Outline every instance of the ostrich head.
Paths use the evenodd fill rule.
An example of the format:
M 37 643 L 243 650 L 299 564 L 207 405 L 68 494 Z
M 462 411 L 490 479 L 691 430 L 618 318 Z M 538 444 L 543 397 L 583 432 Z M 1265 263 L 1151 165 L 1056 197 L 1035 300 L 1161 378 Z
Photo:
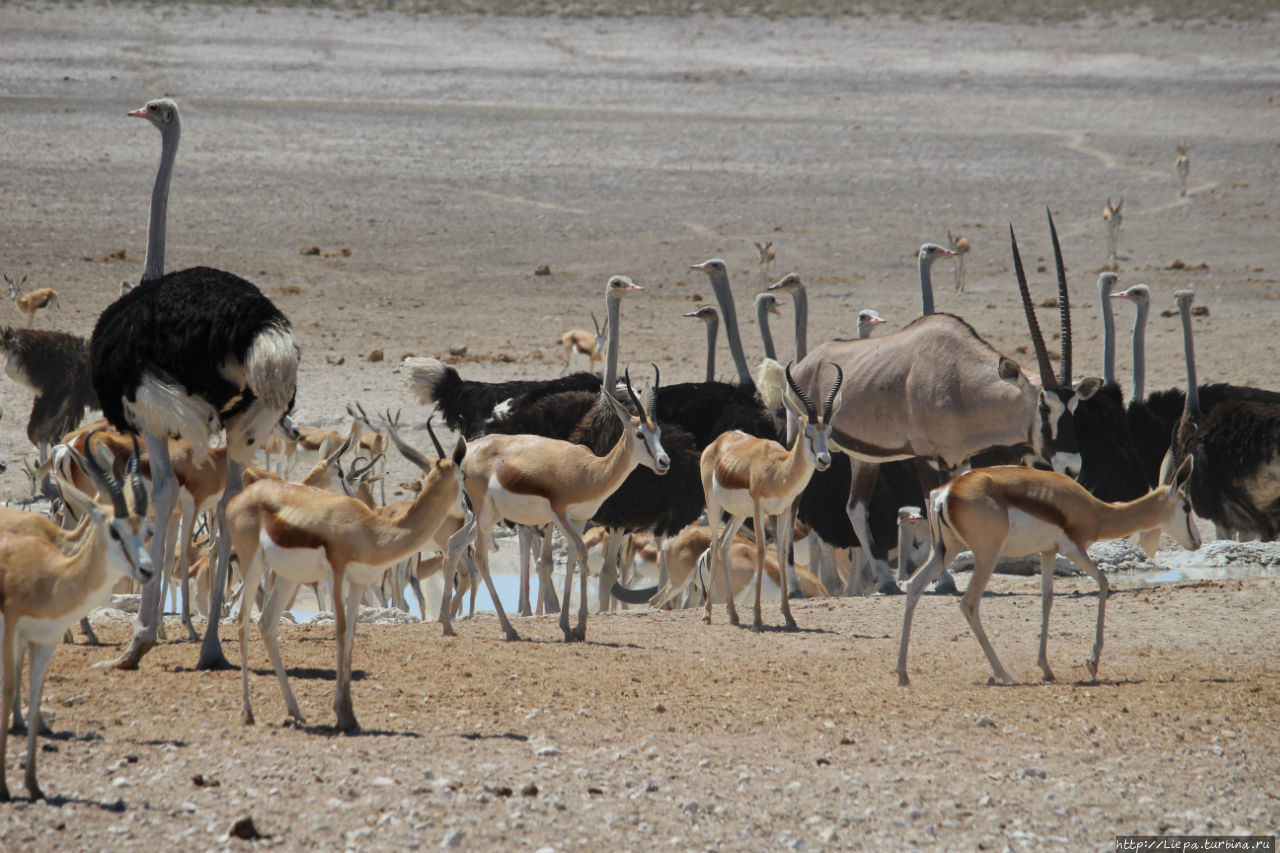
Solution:
M 764 313 L 773 314 L 779 316 L 783 315 L 780 308 L 783 304 L 775 295 L 766 291 L 757 295 L 755 299 L 756 308 L 758 313 Z
M 607 298 L 618 299 L 629 293 L 639 292 L 644 290 L 643 286 L 636 285 L 630 277 L 623 275 L 615 275 L 610 278 L 607 284 Z
M 168 126 L 175 125 L 179 122 L 177 102 L 169 98 L 158 98 L 150 101 L 141 108 L 128 113 L 129 117 L 134 117 L 147 119 L 162 131 Z
M 793 292 L 804 287 L 800 276 L 797 272 L 790 272 L 778 281 L 768 287 L 767 291 L 772 291 Z
M 926 266 L 930 265 L 939 258 L 956 256 L 957 252 L 949 248 L 933 243 L 925 243 L 920 247 L 918 256 L 921 264 Z
M 714 324 L 718 323 L 718 314 L 717 309 L 713 306 L 707 305 L 701 307 L 694 311 L 685 313 L 683 316 L 698 319 L 708 324 Z
M 859 311 L 857 323 L 858 339 L 869 337 L 875 326 L 888 322 L 874 309 L 863 309 Z
M 1149 304 L 1150 298 L 1150 294 L 1149 287 L 1145 284 L 1135 284 L 1120 292 L 1111 294 L 1111 298 L 1116 299 L 1125 299 L 1141 305 Z

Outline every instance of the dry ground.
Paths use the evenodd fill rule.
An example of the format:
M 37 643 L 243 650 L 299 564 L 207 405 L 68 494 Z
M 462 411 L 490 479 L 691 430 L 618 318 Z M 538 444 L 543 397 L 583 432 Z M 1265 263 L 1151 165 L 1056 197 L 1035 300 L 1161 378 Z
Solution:
M 349 398 L 425 420 L 391 369 L 402 353 L 439 354 L 465 343 L 464 376 L 545 376 L 560 369 L 552 343 L 565 328 L 587 324 L 609 274 L 628 272 L 649 290 L 624 305 L 626 362 L 659 361 L 670 380 L 701 376 L 700 329 L 679 317 L 710 294 L 688 265 L 718 255 L 729 261 L 743 311 L 760 281 L 751 241 L 774 240 L 775 274 L 797 268 L 810 286 L 812 340 L 850 333 L 856 308 L 874 305 L 897 326 L 918 313 L 914 249 L 953 230 L 972 239 L 967 295 L 951 294 L 948 269 L 938 267 L 939 309 L 962 312 L 1002 350 L 1027 360 L 1004 229 L 1017 226 L 1039 296 L 1051 293 L 1043 207 L 1055 210 L 1076 295 L 1077 371 L 1098 371 L 1095 276 L 1104 259 L 1103 200 L 1124 195 L 1120 282 L 1149 282 L 1162 309 L 1175 288 L 1194 283 L 1212 314 L 1196 320 L 1202 379 L 1280 386 L 1276 355 L 1280 149 L 1280 25 L 1078 21 L 1053 25 L 800 19 L 444 17 L 192 6 L 3 5 L 0 268 L 63 293 L 63 309 L 36 321 L 86 335 L 122 279 L 138 277 L 159 137 L 124 114 L 160 92 L 181 100 L 185 125 L 170 211 L 169 267 L 209 263 L 251 277 L 290 314 L 305 356 L 297 409 L 304 422 L 337 426 Z M 9 850 L 246 847 L 227 835 L 237 818 L 251 817 L 269 846 L 380 849 L 458 841 L 466 849 L 643 849 L 809 847 L 1108 847 L 1117 832 L 1276 831 L 1277 583 L 1265 580 L 1119 589 L 1111 598 L 1101 684 L 1081 683 L 1096 600 L 1086 582 L 1060 581 L 1050 648 L 1061 682 L 1042 686 L 1034 662 L 1039 603 L 1034 580 L 998 579 L 983 612 L 1018 687 L 987 687 L 987 666 L 952 600 L 925 600 L 917 615 L 910 690 L 893 683 L 901 599 L 799 602 L 800 634 L 703 627 L 691 613 L 593 617 L 589 644 L 566 648 L 545 618 L 517 624 L 531 642 L 502 644 L 492 618 L 465 624 L 451 641 L 434 626 L 361 627 L 355 651 L 357 737 L 331 734 L 333 645 L 329 628 L 285 629 L 285 656 L 312 729 L 279 728 L 283 707 L 256 634 L 250 649 L 259 726 L 240 726 L 237 673 L 193 674 L 194 646 L 162 644 L 135 674 L 85 671 L 111 651 L 69 646 L 56 655 L 48 688 L 55 732 L 40 759 L 49 802 L 0 808 L 0 845 Z M 6 382 L 0 450 L 13 464 L 0 481 L 4 497 L 22 497 L 26 392 Z M 1181 381 L 1177 320 L 1155 316 L 1148 337 L 1152 389 Z M 1173 160 L 1180 143 L 1192 143 L 1191 195 L 1178 197 Z M 102 629 L 112 643 L 126 639 L 125 623 Z M 21 793 L 16 748 L 7 775 Z

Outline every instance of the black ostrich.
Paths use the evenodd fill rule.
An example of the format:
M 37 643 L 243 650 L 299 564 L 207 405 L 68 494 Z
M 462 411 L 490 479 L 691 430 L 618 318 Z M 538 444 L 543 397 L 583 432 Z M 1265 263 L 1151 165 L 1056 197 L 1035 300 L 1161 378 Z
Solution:
M 81 337 L 63 332 L 10 327 L 0 330 L 0 353 L 7 359 L 5 371 L 10 378 L 36 392 L 27 427 L 27 437 L 38 449 L 40 463 L 44 462 L 51 446 L 80 424 L 86 411 L 99 408 L 98 399 L 90 380 L 88 341 Z
M 290 430 L 287 414 L 294 402 L 299 354 L 286 317 L 255 285 L 230 273 L 203 266 L 164 274 L 164 245 L 169 185 L 180 136 L 178 104 L 162 97 L 129 114 L 152 122 L 162 133 L 162 156 L 152 195 L 145 266 L 141 283 L 105 309 L 96 323 L 90 342 L 92 383 L 107 419 L 118 430 L 141 434 L 148 450 L 152 475 L 156 530 L 150 552 L 157 566 L 167 565 L 167 530 L 179 495 L 166 440 L 171 435 L 185 437 L 195 448 L 206 448 L 219 431 L 225 428 L 228 453 L 226 490 L 216 509 L 219 528 L 224 529 L 226 502 L 241 490 L 243 468 L 278 423 Z M 133 669 L 156 641 L 161 601 L 160 574 L 145 586 L 132 641 L 120 658 L 99 665 Z M 231 542 L 220 536 L 208 626 L 198 664 L 200 669 L 229 668 L 217 634 Z
M 1280 534 L 1280 478 L 1274 473 L 1280 452 L 1280 403 L 1260 401 L 1255 394 L 1226 395 L 1211 408 L 1202 408 L 1200 390 L 1196 382 L 1191 307 L 1195 292 L 1183 289 L 1174 294 L 1182 322 L 1187 375 L 1187 390 L 1183 415 L 1174 435 L 1168 471 L 1173 471 L 1187 456 L 1195 459 L 1188 490 L 1196 514 L 1214 522 L 1220 537 L 1240 535 L 1272 541 Z

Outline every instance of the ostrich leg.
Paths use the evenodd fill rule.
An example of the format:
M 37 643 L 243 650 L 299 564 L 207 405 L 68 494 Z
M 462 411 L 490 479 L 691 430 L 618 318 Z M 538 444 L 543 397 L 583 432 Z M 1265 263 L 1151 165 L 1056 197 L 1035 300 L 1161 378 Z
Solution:
M 179 497 L 179 487 L 169 454 L 167 436 L 145 432 L 143 439 L 149 457 L 153 487 L 151 498 L 156 527 L 150 547 L 150 557 L 155 567 L 167 567 L 166 550 L 169 540 L 168 531 Z M 94 664 L 94 668 L 137 669 L 140 660 L 157 642 L 160 609 L 161 583 L 164 570 L 159 568 L 149 582 L 144 584 L 138 614 L 132 638 L 125 652 L 115 659 Z
M 218 631 L 229 564 L 231 545 L 230 537 L 226 533 L 226 506 L 230 499 L 242 491 L 244 465 L 228 454 L 226 488 L 216 507 L 216 522 L 218 533 L 215 571 L 210 604 L 210 616 L 196 669 L 204 670 L 233 668 L 223 653 Z M 335 588 L 335 600 L 342 592 Z M 249 606 L 247 601 L 241 606 Z

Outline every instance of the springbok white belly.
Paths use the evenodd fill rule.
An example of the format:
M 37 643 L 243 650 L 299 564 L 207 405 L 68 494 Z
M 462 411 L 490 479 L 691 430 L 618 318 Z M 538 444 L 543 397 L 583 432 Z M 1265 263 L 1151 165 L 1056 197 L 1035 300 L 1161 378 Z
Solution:
M 743 490 L 727 490 L 722 488 L 718 481 L 713 480 L 713 496 L 723 509 L 737 516 L 752 518 L 754 511 L 753 502 L 749 493 Z M 761 499 L 761 512 L 766 515 L 777 515 L 789 509 L 794 499 L 795 495 L 781 495 Z
M 538 495 L 513 493 L 506 490 L 497 482 L 496 478 L 490 478 L 488 494 L 496 510 L 495 517 L 508 520 L 516 524 L 531 525 L 545 524 L 553 518 L 548 500 L 544 497 Z M 578 521 L 591 518 L 608 495 L 590 503 L 577 503 L 572 506 L 570 512 L 571 519 Z
M 332 570 L 323 548 L 281 548 L 264 533 L 260 535 L 259 546 L 267 567 L 283 579 L 300 584 L 316 583 L 329 579 L 332 575 Z
M 1070 549 L 1072 545 L 1060 527 L 1041 520 L 1020 510 L 1010 509 L 1008 513 L 1010 528 L 1001 556 L 1008 557 L 1020 557 L 1051 550 L 1058 551 L 1064 548 Z
M 106 581 L 103 585 L 90 591 L 78 606 L 69 607 L 66 612 L 46 618 L 21 617 L 18 622 L 17 635 L 19 642 L 25 641 L 40 645 L 55 645 L 61 642 L 66 630 L 77 624 L 81 617 L 108 600 L 110 591 L 120 577 L 120 573 L 108 570 Z M 0 632 L 3 632 L 4 620 L 0 615 Z

